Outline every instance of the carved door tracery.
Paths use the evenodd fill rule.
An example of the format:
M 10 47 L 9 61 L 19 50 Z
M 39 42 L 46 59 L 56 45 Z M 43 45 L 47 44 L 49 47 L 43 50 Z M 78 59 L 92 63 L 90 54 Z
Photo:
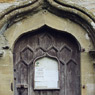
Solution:
M 15 91 L 15 95 L 80 95 L 80 52 L 79 52 L 77 43 L 76 43 L 74 38 L 69 35 L 64 33 L 60 33 L 55 30 L 51 29 L 39 29 L 38 32 L 33 33 L 29 33 L 25 35 L 24 35 L 16 42 L 14 50 L 14 79 Z M 34 73 L 34 67 L 33 62 L 36 58 L 45 55 L 43 54 L 47 54 L 53 57 L 56 57 L 60 62 L 59 61 L 60 69 L 59 67 L 60 73 L 59 79 L 60 83 L 60 90 L 43 90 L 43 89 L 39 91 L 40 90 L 34 90 L 34 77 L 33 79 Z

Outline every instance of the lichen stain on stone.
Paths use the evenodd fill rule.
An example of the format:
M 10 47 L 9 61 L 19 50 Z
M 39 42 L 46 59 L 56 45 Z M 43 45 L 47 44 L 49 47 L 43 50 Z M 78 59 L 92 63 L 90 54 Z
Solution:
M 95 29 L 95 23 L 93 22 L 91 22 L 92 27 Z
M 64 7 L 59 5 L 58 8 L 62 8 Z
M 20 26 L 22 23 L 23 22 L 18 22 L 16 25 Z
M 92 95 L 95 95 L 95 84 L 87 84 L 86 87 L 87 87 L 87 91 L 88 95 L 90 95 L 92 92 Z
M 0 50 L 4 49 L 2 47 L 6 46 L 7 45 L 8 45 L 7 41 L 3 35 L 0 35 Z
M 88 41 L 90 39 L 87 33 L 86 32 L 85 36 Z

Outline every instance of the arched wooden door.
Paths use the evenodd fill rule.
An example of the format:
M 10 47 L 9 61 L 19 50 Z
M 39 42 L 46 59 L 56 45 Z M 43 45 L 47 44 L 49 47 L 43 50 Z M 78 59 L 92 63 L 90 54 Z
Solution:
M 14 49 L 14 89 L 15 95 L 81 95 L 80 86 L 80 53 L 78 45 L 76 40 L 69 34 L 58 31 L 45 27 L 31 33 L 28 33 L 20 37 L 15 44 Z M 58 64 L 55 66 L 58 66 L 57 71 L 58 69 L 58 74 L 53 71 L 52 75 L 50 72 L 46 77 L 51 80 L 46 82 L 48 83 L 46 84 L 44 84 L 45 80 L 44 82 L 40 82 L 43 84 L 39 84 L 39 79 L 37 84 L 35 81 L 35 68 L 35 63 L 37 60 L 43 62 L 44 59 L 44 63 L 49 64 L 47 67 L 47 69 L 49 65 L 51 69 L 51 71 L 53 67 L 52 62 Z M 34 84 L 39 85 L 39 89 L 35 89 Z M 48 59 L 51 63 L 51 67 L 50 64 L 48 61 Z M 58 82 L 57 84 L 56 82 L 56 77 Z M 42 72 L 40 76 L 41 78 L 42 74 Z M 41 86 L 44 85 L 44 88 Z M 49 75 L 50 73 L 51 75 L 51 76 Z M 48 68 L 47 71 L 48 73 Z M 53 79 L 54 79 L 54 81 L 52 80 Z M 51 78 L 52 77 L 52 79 Z

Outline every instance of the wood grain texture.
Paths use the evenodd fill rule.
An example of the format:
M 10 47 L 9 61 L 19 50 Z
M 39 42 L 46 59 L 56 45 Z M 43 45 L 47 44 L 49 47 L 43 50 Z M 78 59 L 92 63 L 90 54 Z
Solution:
M 58 31 L 51 29 L 46 28 L 44 29 L 40 29 L 32 33 L 30 33 L 26 34 L 19 38 L 19 39 L 16 43 L 14 49 L 14 69 L 16 69 L 16 71 L 14 71 L 15 83 L 14 81 L 15 89 L 15 95 L 20 95 L 18 91 L 18 87 L 15 86 L 17 85 L 19 84 L 21 87 L 19 87 L 21 91 L 22 90 L 24 89 L 24 90 L 21 95 L 81 95 L 80 92 L 80 53 L 78 48 L 79 48 L 74 38 L 71 36 L 65 33 L 59 33 Z M 55 89 L 49 90 L 51 89 L 43 90 L 34 90 L 34 60 L 38 57 L 45 55 L 43 54 L 47 54 L 53 57 L 58 59 L 59 61 L 58 66 L 59 64 L 59 73 L 60 71 L 59 78 L 59 83 L 60 89 L 58 90 L 53 90 Z M 25 88 L 25 84 L 26 86 L 27 84 L 27 88 Z M 23 89 L 22 86 L 23 86 L 24 86 Z

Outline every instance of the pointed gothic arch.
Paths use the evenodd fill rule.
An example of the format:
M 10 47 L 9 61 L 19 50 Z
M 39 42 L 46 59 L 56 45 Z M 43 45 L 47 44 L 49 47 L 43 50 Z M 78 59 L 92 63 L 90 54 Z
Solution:
M 80 71 L 80 52 L 81 48 L 79 43 L 74 36 L 73 36 L 69 33 L 61 31 L 51 28 L 47 26 L 44 26 L 32 32 L 26 33 L 20 36 L 15 43 L 13 52 L 14 60 L 14 70 L 15 68 L 14 75 L 15 78 L 14 83 L 14 90 L 15 95 L 26 95 L 30 94 L 30 95 L 34 94 L 34 95 L 38 94 L 39 95 L 43 95 L 42 92 L 45 95 L 49 93 L 50 93 L 50 95 L 56 94 L 61 95 L 81 95 L 81 85 L 80 76 L 81 78 Z M 38 79 L 37 77 L 36 79 L 38 68 L 43 71 L 40 72 L 48 74 L 46 78 L 52 79 L 48 81 L 43 80 L 45 79 L 44 78 Z M 40 84 L 41 82 L 44 83 L 43 85 Z M 46 69 L 46 73 L 44 70 L 42 69 Z M 53 80 L 56 78 L 57 78 L 57 80 Z M 56 68 L 54 68 L 54 66 L 56 66 Z M 36 67 L 37 69 L 36 71 L 35 71 Z M 53 69 L 55 70 L 57 71 L 53 71 Z M 46 85 L 46 82 L 47 83 L 49 84 Z M 35 64 L 37 64 L 37 67 L 36 66 Z M 35 73 L 33 72 L 36 72 L 36 76 Z M 52 81 L 53 76 L 54 78 Z M 53 65 L 53 64 L 57 64 L 55 65 Z M 53 75 L 55 74 L 56 76 Z M 54 85 L 55 83 L 55 87 Z
M 70 4 L 66 2 L 58 0 L 44 0 L 46 1 L 42 0 L 36 0 L 30 1 L 31 0 L 24 2 L 19 5 L 17 5 L 10 7 L 6 10 L 1 13 L 0 18 L 0 23 L 1 21 L 0 27 L 1 31 L 0 32 L 1 34 L 5 32 L 4 31 L 14 23 L 16 22 L 14 21 L 19 21 L 21 19 L 27 14 L 27 15 L 31 13 L 32 15 L 35 14 L 35 10 L 36 12 L 36 13 L 41 10 L 45 10 L 44 9 L 58 16 L 63 18 L 67 18 L 77 23 L 83 27 L 84 28 L 91 39 L 94 46 L 95 46 L 95 26 L 94 28 L 95 24 L 95 18 L 93 14 L 86 9 L 74 4 Z
M 81 52 L 81 48 L 80 44 L 82 44 L 87 50 L 89 48 L 88 45 L 89 42 L 90 43 L 92 47 L 91 46 L 92 51 L 91 53 L 95 55 L 95 18 L 92 13 L 91 13 L 87 10 L 76 5 L 70 4 L 63 1 L 57 0 L 31 0 L 33 1 L 21 3 L 20 5 L 16 5 L 11 7 L 4 11 L 0 14 L 0 32 L 1 36 L 5 38 L 6 42 L 5 42 L 6 44 L 8 40 L 9 44 L 10 42 L 9 46 L 2 46 L 3 49 L 9 49 L 11 55 L 8 55 L 12 57 L 13 51 L 11 53 L 10 48 L 12 51 L 15 44 L 16 40 L 18 40 L 18 37 L 21 37 L 23 33 L 27 33 L 31 32 L 30 34 L 35 31 L 41 28 L 47 27 L 54 30 L 55 31 L 59 31 L 63 33 L 67 32 L 74 37 L 72 37 L 77 44 L 78 48 Z M 78 31 L 76 29 L 77 34 L 80 34 L 85 31 L 88 35 L 90 39 L 89 41 L 88 39 L 88 43 L 83 45 L 84 43 L 83 43 L 78 40 L 82 38 L 80 37 L 79 39 L 78 36 L 74 35 L 74 32 L 70 31 L 70 32 L 63 27 L 66 24 L 62 23 L 61 24 L 61 20 L 65 21 L 62 19 L 68 19 L 75 24 L 85 30 L 80 31 L 82 30 Z M 72 69 L 73 67 L 73 66 L 76 67 L 76 61 L 72 59 L 68 61 L 68 67 Z M 33 50 L 28 46 L 22 50 L 22 52 L 25 52 L 20 55 L 22 55 L 27 51 L 27 52 L 31 53 L 30 55 L 34 54 L 33 53 Z M 81 55 L 81 60 L 82 58 L 81 64 L 83 64 L 87 63 L 91 64 L 92 62 L 91 63 L 87 62 L 89 61 L 83 60 L 83 57 L 89 58 L 87 56 L 89 51 L 87 51 L 87 55 Z M 63 46 L 61 49 L 63 56 L 64 50 L 68 51 L 68 53 L 72 51 L 71 50 L 68 46 Z M 55 47 L 51 47 L 49 53 L 56 51 L 56 49 Z M 42 22 L 40 19 L 48 17 L 50 22 L 51 23 L 48 23 L 45 18 Z M 57 19 L 55 18 L 51 18 L 51 15 L 48 15 L 44 13 L 48 13 L 47 12 L 57 17 Z M 27 61 L 25 61 L 27 58 L 24 61 L 25 64 L 24 64 L 21 66 L 25 68 L 26 66 Z M 84 35 L 80 35 L 83 39 L 84 37 L 83 42 L 87 41 L 84 36 Z M 38 52 L 40 52 L 45 51 L 41 48 L 40 47 Z M 16 30 L 15 26 L 19 26 L 17 30 L 20 29 L 19 31 L 16 31 Z M 27 27 L 21 30 L 22 26 L 23 27 L 26 25 Z M 11 65 L 13 64 L 12 60 L 13 58 L 11 57 Z M 19 61 L 18 59 L 18 63 L 23 63 L 23 61 Z M 24 88 L 27 89 L 27 86 L 28 85 L 24 85 Z M 24 25 L 21 25 L 22 23 L 18 23 L 22 20 L 23 24 Z M 82 84 L 83 85 L 83 89 L 86 87 L 84 86 L 86 85 Z M 22 56 L 21 58 L 22 59 L 26 56 Z M 21 85 L 17 85 L 18 89 L 20 86 Z M 26 94 L 27 92 L 27 90 L 23 93 Z M 35 23 L 30 23 L 28 22 L 32 22 L 33 19 L 33 22 Z M 7 58 L 6 61 L 7 59 L 9 64 L 10 62 Z M 27 18 L 32 18 L 32 19 L 28 19 L 27 21 Z M 25 23 L 26 20 L 28 24 L 26 24 Z M 74 65 L 72 66 L 70 65 L 70 63 Z M 37 19 L 37 18 L 39 16 L 41 17 Z M 92 45 L 90 41 L 90 40 L 92 41 Z M 74 71 L 71 70 L 73 74 Z M 58 18 L 60 18 L 60 21 L 57 20 L 59 20 Z M 14 79 L 16 78 L 13 75 Z M 40 16 L 40 12 L 42 12 Z M 60 25 L 64 25 L 60 27 Z M 62 66 L 65 64 L 61 64 Z M 36 14 L 38 14 L 38 16 L 37 16 Z M 52 25 L 55 24 L 55 26 Z M 83 50 L 84 52 L 85 50 L 85 49 Z M 26 70 L 27 73 L 27 69 L 24 70 Z M 43 13 L 44 15 L 42 16 Z M 62 62 L 62 57 L 61 60 Z M 37 20 L 35 20 L 36 18 Z M 38 22 L 36 21 L 38 20 Z M 68 20 L 67 22 L 69 22 Z M 11 69 L 13 69 L 12 67 Z M 75 26 L 74 27 L 75 29 Z M 27 28 L 29 29 L 26 29 Z M 4 36 L 5 35 L 7 36 Z M 47 37 L 48 39 L 48 36 Z M 10 39 L 11 38 L 13 39 Z M 87 45 L 87 48 L 86 47 Z M 31 61 L 30 62 L 31 64 Z M 15 72 L 15 69 L 14 70 Z M 68 75 L 69 77 L 69 74 Z M 22 87 L 23 89 L 23 86 Z M 72 89 L 72 86 L 71 87 Z

